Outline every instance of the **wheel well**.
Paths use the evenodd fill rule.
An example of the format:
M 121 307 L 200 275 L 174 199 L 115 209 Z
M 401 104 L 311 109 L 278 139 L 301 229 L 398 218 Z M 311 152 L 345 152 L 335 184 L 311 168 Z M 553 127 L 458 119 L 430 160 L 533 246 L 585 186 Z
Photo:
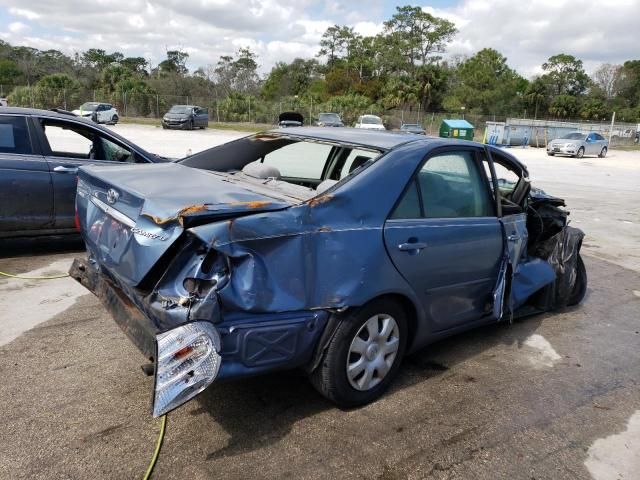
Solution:
M 408 332 L 408 336 L 407 349 L 410 349 L 412 343 L 416 333 L 418 321 L 416 308 L 414 303 L 407 297 L 401 294 L 386 294 L 369 301 L 384 298 L 389 299 L 399 304 L 404 310 L 407 322 Z

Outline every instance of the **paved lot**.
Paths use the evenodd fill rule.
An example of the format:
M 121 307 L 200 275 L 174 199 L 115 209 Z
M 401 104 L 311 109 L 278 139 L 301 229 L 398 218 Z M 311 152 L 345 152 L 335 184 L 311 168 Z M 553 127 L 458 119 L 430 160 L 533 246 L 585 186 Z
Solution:
M 611 159 L 549 159 L 541 151 L 516 149 L 515 153 L 529 165 L 534 183 L 568 200 L 575 224 L 587 231 L 585 251 L 590 286 L 585 304 L 573 309 L 470 332 L 432 346 L 406 360 L 394 388 L 382 400 L 358 410 L 342 411 L 320 397 L 301 374 L 290 372 L 214 386 L 197 399 L 169 415 L 167 435 L 154 478 L 417 478 L 628 479 L 640 477 L 640 206 L 640 154 L 613 152 Z M 151 455 L 160 422 L 149 415 L 152 378 L 144 377 L 139 367 L 145 360 L 91 295 L 86 295 L 69 279 L 38 281 L 0 279 L 0 370 L 3 380 L 0 386 L 0 478 L 141 478 Z M 64 271 L 82 246 L 78 238 L 3 241 L 0 245 L 0 271 L 46 275 Z M 160 153 L 190 148 L 193 152 L 235 136 L 216 132 L 166 132 L 152 127 L 117 125 L 117 131 Z

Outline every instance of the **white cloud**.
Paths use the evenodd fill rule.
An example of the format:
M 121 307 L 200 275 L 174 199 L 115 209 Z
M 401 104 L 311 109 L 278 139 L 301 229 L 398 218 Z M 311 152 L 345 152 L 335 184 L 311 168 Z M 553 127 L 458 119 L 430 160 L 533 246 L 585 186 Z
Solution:
M 8 25 L 8 28 L 11 33 L 18 34 L 27 32 L 32 29 L 31 28 L 31 27 L 21 22 L 13 22 Z
M 363 36 L 374 36 L 382 32 L 383 28 L 383 23 L 378 23 L 367 21 L 357 22 L 353 27 L 355 32 Z
M 35 20 L 39 18 L 40 18 L 40 14 L 37 13 L 30 10 L 19 8 L 10 8 L 9 11 L 10 14 L 16 16 L 23 17 L 29 20 Z

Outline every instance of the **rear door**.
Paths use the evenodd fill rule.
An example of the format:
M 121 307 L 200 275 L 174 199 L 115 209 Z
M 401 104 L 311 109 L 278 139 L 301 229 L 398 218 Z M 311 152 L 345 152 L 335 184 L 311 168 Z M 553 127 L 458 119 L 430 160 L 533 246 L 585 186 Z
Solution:
M 39 151 L 37 143 L 32 142 L 32 130 L 29 125 L 30 119 L 23 116 L 0 115 L 0 234 L 11 232 L 44 229 L 52 226 L 53 206 L 53 195 L 52 182 L 48 164 Z
M 496 284 L 503 252 L 502 228 L 496 215 L 488 184 L 480 166 L 479 150 L 473 147 L 448 147 L 437 151 L 425 160 L 385 225 L 384 238 L 387 250 L 396 267 L 413 288 L 419 297 L 430 322 L 432 331 L 443 331 L 471 322 L 491 313 L 493 306 L 493 291 Z
M 39 118 L 36 123 L 39 130 L 43 152 L 51 172 L 53 187 L 54 209 L 53 213 L 55 228 L 60 229 L 74 228 L 75 210 L 75 198 L 77 187 L 77 172 L 79 167 L 91 165 L 119 165 L 123 163 L 135 163 L 139 158 L 131 148 L 122 144 L 99 130 L 87 125 L 61 119 Z

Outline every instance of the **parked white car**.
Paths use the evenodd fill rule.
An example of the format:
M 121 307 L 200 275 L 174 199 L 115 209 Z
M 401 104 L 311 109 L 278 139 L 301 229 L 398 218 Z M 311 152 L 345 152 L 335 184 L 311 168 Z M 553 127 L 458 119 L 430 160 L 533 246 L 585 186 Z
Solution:
M 355 128 L 377 130 L 386 130 L 381 118 L 375 115 L 363 115 L 358 118 L 356 125 L 355 123 Z
M 96 102 L 86 102 L 79 107 L 79 109 L 73 110 L 73 113 L 78 116 L 88 118 L 97 123 L 114 124 L 118 123 L 119 117 L 118 112 L 112 104 Z

